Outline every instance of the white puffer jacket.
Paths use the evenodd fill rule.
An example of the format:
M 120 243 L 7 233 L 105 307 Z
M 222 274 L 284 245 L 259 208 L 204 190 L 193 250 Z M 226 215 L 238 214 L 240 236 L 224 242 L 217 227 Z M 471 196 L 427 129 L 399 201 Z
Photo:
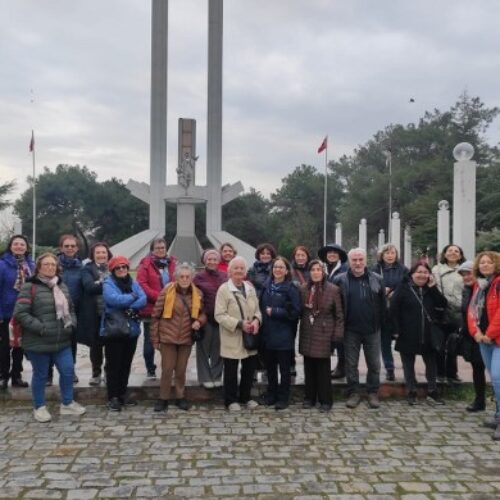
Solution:
M 460 310 L 462 302 L 462 294 L 464 286 L 462 276 L 457 272 L 458 266 L 453 268 L 445 264 L 440 263 L 433 267 L 432 272 L 437 285 L 439 289 L 448 301 L 448 304 L 455 310 Z

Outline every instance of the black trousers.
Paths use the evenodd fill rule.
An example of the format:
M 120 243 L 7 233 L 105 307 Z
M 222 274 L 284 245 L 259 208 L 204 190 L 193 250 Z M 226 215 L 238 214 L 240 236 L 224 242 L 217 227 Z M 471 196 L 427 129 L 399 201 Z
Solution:
M 291 354 L 294 351 L 286 350 L 266 350 L 266 366 L 268 381 L 268 390 L 267 390 L 269 398 L 275 401 L 279 401 L 288 403 L 290 396 L 291 374 Z M 280 380 L 278 383 L 278 367 L 280 374 Z
M 400 354 L 404 373 L 405 383 L 408 393 L 412 393 L 416 392 L 417 384 L 415 373 L 415 362 L 417 354 L 411 353 L 401 353 Z M 437 363 L 436 365 L 437 354 L 434 350 L 422 353 L 422 357 L 425 365 L 425 371 L 429 392 L 433 392 L 437 390 L 436 376 L 437 370 Z
M 457 359 L 457 353 L 448 353 L 446 348 L 441 352 L 437 353 L 437 376 L 441 378 L 453 378 L 457 377 L 458 372 Z M 450 327 L 443 327 L 442 329 L 445 334 L 445 345 L 446 347 L 448 336 L 456 331 Z
M 332 355 L 335 350 L 337 350 L 337 364 L 336 369 L 337 369 L 342 372 L 346 371 L 345 370 L 345 355 L 344 344 L 341 340 L 341 342 L 334 342 L 332 346 Z
M 486 385 L 485 368 L 484 364 L 481 359 L 475 362 L 471 362 L 473 374 L 473 382 L 475 393 L 475 399 L 479 402 L 484 403 L 486 398 L 485 391 L 486 393 Z
M 94 343 L 90 348 L 90 357 L 92 368 L 92 377 L 97 377 L 101 376 L 102 372 L 102 368 L 104 357 L 104 346 L 101 340 L 99 339 L 94 342 Z
M 242 360 L 236 359 L 224 358 L 224 372 L 223 376 L 224 388 L 224 397 L 226 407 L 233 403 L 237 402 L 245 404 L 252 398 L 250 396 L 254 373 L 257 361 L 258 359 L 256 354 Z M 241 378 L 238 392 L 238 368 L 241 360 Z
M 333 402 L 331 378 L 331 367 L 330 358 L 312 358 L 304 356 L 305 391 L 305 399 L 309 401 L 314 405 L 317 401 L 322 405 L 327 405 L 331 406 Z
M 22 365 L 24 352 L 22 348 L 11 348 L 9 342 L 9 330 L 8 326 L 11 318 L 4 318 L 2 323 L 0 323 L 0 378 L 7 380 L 11 377 L 13 379 L 20 378 L 23 367 Z M 12 366 L 11 363 L 11 351 L 12 353 Z
M 135 353 L 138 337 L 130 337 L 125 339 L 105 342 L 104 347 L 106 359 L 106 381 L 107 385 L 108 399 L 116 397 L 122 397 L 126 394 L 132 361 Z

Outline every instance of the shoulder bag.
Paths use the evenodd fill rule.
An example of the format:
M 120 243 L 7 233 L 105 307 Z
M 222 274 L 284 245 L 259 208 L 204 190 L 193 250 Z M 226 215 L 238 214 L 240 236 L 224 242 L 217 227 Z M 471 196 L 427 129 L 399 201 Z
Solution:
M 248 333 L 242 330 L 243 345 L 246 350 L 256 350 L 259 348 L 260 336 L 259 334 Z M 244 321 L 246 320 L 240 300 L 236 292 L 233 292 L 235 298 L 237 302 L 242 320 Z

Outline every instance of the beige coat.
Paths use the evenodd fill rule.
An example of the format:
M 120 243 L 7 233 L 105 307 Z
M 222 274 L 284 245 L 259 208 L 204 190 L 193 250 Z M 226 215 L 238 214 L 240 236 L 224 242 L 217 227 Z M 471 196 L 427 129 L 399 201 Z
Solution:
M 220 286 L 216 295 L 214 316 L 220 327 L 221 356 L 225 358 L 236 359 L 244 359 L 256 354 L 258 351 L 249 351 L 244 348 L 241 328 L 238 328 L 238 324 L 242 319 L 239 307 L 234 294 L 237 294 L 241 304 L 244 314 L 246 320 L 252 320 L 256 317 L 261 324 L 262 319 L 259 307 L 259 302 L 254 287 L 248 282 L 244 282 L 246 297 L 238 290 L 231 280 Z

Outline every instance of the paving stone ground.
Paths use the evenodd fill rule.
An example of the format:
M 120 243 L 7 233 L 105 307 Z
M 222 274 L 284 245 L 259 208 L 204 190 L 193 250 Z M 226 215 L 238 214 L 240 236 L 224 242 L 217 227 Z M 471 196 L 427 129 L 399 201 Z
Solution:
M 87 414 L 80 418 L 59 416 L 56 403 L 48 405 L 55 418 L 50 424 L 38 424 L 33 419 L 29 403 L 13 401 L 0 403 L 0 498 L 38 498 L 71 499 L 136 497 L 141 498 L 285 498 L 308 499 L 336 498 L 357 499 L 479 499 L 500 498 L 500 443 L 491 440 L 491 431 L 478 425 L 490 414 L 472 415 L 464 411 L 465 402 L 448 402 L 445 407 L 433 408 L 423 403 L 411 408 L 402 401 L 384 401 L 380 410 L 368 410 L 365 402 L 355 410 L 349 410 L 339 401 L 330 414 L 322 414 L 317 410 L 304 410 L 297 404 L 282 412 L 262 407 L 233 414 L 216 404 L 198 404 L 189 412 L 172 409 L 165 415 L 159 416 L 152 411 L 152 401 L 145 401 L 118 414 L 108 412 L 104 405 L 87 405 Z

